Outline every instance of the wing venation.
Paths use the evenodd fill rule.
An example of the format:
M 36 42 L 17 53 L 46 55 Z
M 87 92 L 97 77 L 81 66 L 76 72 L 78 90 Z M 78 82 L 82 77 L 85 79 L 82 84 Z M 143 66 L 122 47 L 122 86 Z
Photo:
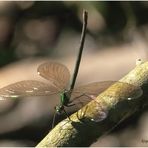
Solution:
M 13 98 L 34 96 L 45 96 L 49 95 L 54 94 L 59 91 L 54 87 L 50 85 L 39 81 L 33 80 L 25 80 L 23 81 L 17 82 L 4 87 L 0 89 L 0 95 L 1 99 L 9 98 Z

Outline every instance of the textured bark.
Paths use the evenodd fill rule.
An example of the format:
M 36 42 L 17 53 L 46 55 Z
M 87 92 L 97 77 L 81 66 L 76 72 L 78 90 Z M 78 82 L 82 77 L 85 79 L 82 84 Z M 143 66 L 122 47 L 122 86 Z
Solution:
M 108 132 L 116 126 L 122 121 L 136 112 L 139 108 L 143 104 L 147 105 L 147 102 L 143 100 L 145 99 L 144 95 L 145 93 L 144 89 L 147 85 L 146 84 L 148 80 L 148 62 L 142 63 L 142 62 L 138 65 L 130 72 L 118 82 L 114 84 L 96 98 L 90 102 L 78 111 L 70 116 L 71 121 L 68 119 L 61 121 L 55 128 L 50 131 L 47 135 L 37 146 L 38 147 L 62 146 L 88 146 L 91 144 L 101 136 Z M 142 91 L 141 86 L 143 89 Z

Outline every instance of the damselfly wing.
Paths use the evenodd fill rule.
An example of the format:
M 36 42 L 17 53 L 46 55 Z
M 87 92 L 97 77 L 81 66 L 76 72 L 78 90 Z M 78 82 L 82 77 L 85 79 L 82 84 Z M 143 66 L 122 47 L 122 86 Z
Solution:
M 143 92 L 141 88 L 137 86 L 128 83 L 117 81 L 101 81 L 103 82 L 99 82 L 89 83 L 89 84 L 77 87 L 73 90 L 71 97 L 72 102 L 75 104 L 81 104 L 78 102 L 82 102 L 80 103 L 84 105 L 83 106 L 89 102 L 93 99 L 94 99 L 101 93 L 110 87 L 111 85 L 116 84 L 117 84 L 119 89 L 121 88 L 123 89 L 124 87 L 124 91 L 128 91 L 126 98 L 130 100 L 133 99 L 135 99 L 141 96 Z M 123 96 L 116 91 L 111 89 L 110 89 L 107 94 L 108 96 L 113 97 L 120 95 L 120 98 L 123 99 L 124 99 L 125 95 L 123 95 Z M 82 105 L 81 106 L 82 108 Z
M 44 63 L 39 66 L 37 70 L 38 74 L 44 78 L 50 81 L 54 86 L 55 87 L 59 90 L 60 90 L 60 91 L 65 89 L 67 86 L 69 82 L 70 78 L 70 73 L 67 67 L 62 64 L 50 61 L 51 62 Z
M 40 81 L 32 80 L 26 80 L 14 83 L 4 87 L 0 89 L 0 93 L 1 99 L 12 98 L 26 97 L 33 96 L 47 96 L 53 94 L 62 92 L 66 86 L 69 80 L 70 76 L 69 70 L 63 65 L 58 63 L 52 62 L 47 62 L 49 63 L 44 63 L 39 66 L 37 70 L 38 74 L 49 81 L 51 83 L 47 83 L 49 84 Z
M 88 103 L 91 99 L 95 97 L 106 89 L 111 85 L 117 81 L 112 81 L 96 82 L 75 88 L 76 89 L 70 90 L 68 89 L 68 85 L 70 77 L 70 73 L 67 67 L 59 63 L 53 62 L 47 62 L 40 65 L 37 70 L 38 74 L 49 81 L 51 83 L 45 83 L 40 81 L 32 80 L 27 80 L 14 83 L 0 89 L 0 99 L 7 99 L 23 97 L 36 96 L 49 96 L 55 94 L 60 94 L 60 104 L 58 107 L 58 111 L 56 112 L 60 112 L 63 110 L 64 106 L 67 106 L 73 101 L 79 102 L 79 100 L 83 100 L 84 104 Z M 127 83 L 119 82 L 120 83 L 124 85 L 127 85 L 133 89 L 137 89 L 137 87 Z
M 46 96 L 57 93 L 59 91 L 54 87 L 52 86 L 42 82 L 34 80 L 25 80 L 23 81 L 17 82 L 9 85 L 0 89 L 0 94 L 1 98 L 0 98 L 1 100 L 11 98 L 30 97 L 28 96 Z

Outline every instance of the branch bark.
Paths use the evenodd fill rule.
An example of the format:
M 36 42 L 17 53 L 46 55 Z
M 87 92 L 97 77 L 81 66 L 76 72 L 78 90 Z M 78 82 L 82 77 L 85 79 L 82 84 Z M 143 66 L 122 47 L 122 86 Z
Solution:
M 70 116 L 71 121 L 68 119 L 61 121 L 55 128 L 50 131 L 47 135 L 36 147 L 65 146 L 88 146 L 98 139 L 101 136 L 112 129 L 125 119 L 130 116 L 138 110 L 144 104 L 148 104 L 148 103 L 144 101 L 145 97 L 144 97 L 146 85 L 145 85 L 148 81 L 148 62 L 138 64 L 131 72 L 130 72 L 118 82 L 114 84 L 96 98 L 90 102 L 78 111 Z

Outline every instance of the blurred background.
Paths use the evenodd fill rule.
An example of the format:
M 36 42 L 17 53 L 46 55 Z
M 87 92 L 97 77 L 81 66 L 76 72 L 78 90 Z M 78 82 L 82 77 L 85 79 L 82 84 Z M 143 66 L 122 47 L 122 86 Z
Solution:
M 134 68 L 137 59 L 141 59 L 145 61 L 148 59 L 148 2 L 91 2 L 67 1 L 51 2 L 46 1 L 42 2 L 26 1 L 18 1 L 14 2 L 0 1 L 0 88 L 15 82 L 28 79 L 44 81 L 44 79 L 38 76 L 36 69 L 42 63 L 49 60 L 57 61 L 67 66 L 72 74 L 78 51 L 82 25 L 82 15 L 83 9 L 87 10 L 89 14 L 86 41 L 76 85 L 82 85 L 93 82 L 111 80 L 118 80 Z M 0 101 L 0 146 L 35 146 L 49 132 L 53 118 L 54 107 L 59 101 L 59 97 L 40 97 L 24 98 L 16 100 L 12 100 Z M 148 112 L 145 110 L 124 122 L 110 134 L 103 137 L 91 146 L 148 146 Z M 65 116 L 61 116 L 55 121 L 57 122 Z

